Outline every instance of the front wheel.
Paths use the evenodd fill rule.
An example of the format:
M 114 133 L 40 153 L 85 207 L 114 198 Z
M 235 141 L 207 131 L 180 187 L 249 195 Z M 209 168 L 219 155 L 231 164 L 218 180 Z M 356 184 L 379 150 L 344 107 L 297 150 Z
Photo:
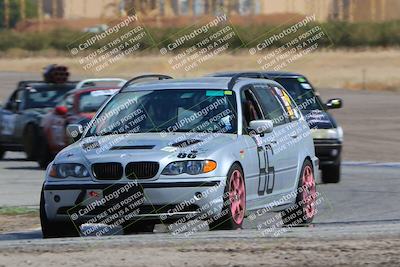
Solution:
M 321 169 L 322 173 L 322 177 L 321 178 L 323 183 L 338 183 L 340 180 L 340 163 L 338 164 L 327 166 L 323 166 Z
M 220 217 L 210 222 L 209 226 L 210 230 L 232 230 L 241 228 L 244 220 L 246 207 L 246 193 L 245 182 L 243 172 L 239 164 L 234 164 L 228 173 L 227 177 L 227 181 L 225 187 L 223 199 L 223 206 L 222 211 Z
M 77 227 L 71 222 L 55 222 L 48 220 L 48 219 L 45 208 L 45 202 L 43 189 L 42 188 L 40 203 L 40 218 L 43 238 L 47 238 L 68 237 L 76 237 L 80 236 L 80 233 Z
M 145 233 L 151 233 L 153 232 L 155 227 L 155 223 L 150 221 L 137 221 L 139 222 L 129 223 L 129 222 L 124 225 L 123 226 L 123 232 L 126 236 L 128 234 Z
M 303 164 L 299 180 L 297 192 L 296 201 L 294 205 L 285 210 L 281 212 L 281 215 L 284 226 L 294 226 L 305 225 L 311 223 L 315 215 L 316 211 L 316 196 L 317 198 L 316 187 L 312 163 L 308 159 Z

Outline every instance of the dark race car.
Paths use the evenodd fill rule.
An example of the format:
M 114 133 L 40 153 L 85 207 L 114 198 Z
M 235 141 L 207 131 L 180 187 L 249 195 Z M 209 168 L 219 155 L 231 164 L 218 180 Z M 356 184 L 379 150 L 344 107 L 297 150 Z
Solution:
M 103 79 L 92 79 L 84 80 L 77 85 L 75 89 L 67 93 L 57 105 L 57 106 L 47 113 L 43 118 L 41 125 L 43 135 L 42 148 L 37 160 L 40 167 L 45 168 L 53 159 L 55 155 L 65 147 L 73 142 L 66 136 L 66 127 L 70 124 L 80 124 L 84 128 L 101 106 L 111 96 L 117 92 L 126 81 L 122 79 L 105 78 Z
M 75 88 L 77 82 L 50 83 L 43 81 L 20 81 L 16 89 L 12 94 L 4 105 L 0 110 L 0 158 L 3 158 L 6 151 L 25 151 L 28 159 L 36 159 L 40 150 L 40 123 L 43 115 L 53 108 L 65 94 Z
M 306 119 L 312 131 L 315 146 L 316 154 L 320 161 L 320 168 L 322 172 L 322 181 L 325 183 L 336 183 L 340 181 L 340 176 L 341 154 L 343 138 L 343 132 L 341 127 L 337 125 L 336 121 L 333 117 L 327 110 L 342 107 L 342 99 L 329 99 L 325 105 L 320 98 L 318 93 L 305 76 L 296 73 L 284 72 L 224 72 L 222 73 L 215 73 L 207 76 L 222 77 L 231 77 L 236 74 L 241 73 L 247 73 L 247 76 L 253 78 L 261 78 L 272 79 L 276 81 L 284 87 L 296 102 Z

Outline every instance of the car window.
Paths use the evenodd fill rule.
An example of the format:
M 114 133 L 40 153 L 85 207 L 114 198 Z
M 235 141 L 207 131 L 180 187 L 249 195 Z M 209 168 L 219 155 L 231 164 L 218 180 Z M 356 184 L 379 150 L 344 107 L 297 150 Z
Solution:
M 53 107 L 57 105 L 65 94 L 69 91 L 74 88 L 75 84 L 65 84 L 55 85 L 43 83 L 34 83 L 27 86 L 25 90 L 27 92 L 25 97 L 26 102 L 24 106 L 25 109 L 32 108 L 40 108 Z
M 323 105 L 320 100 L 315 94 L 314 90 L 310 83 L 303 77 L 295 78 L 290 78 L 282 77 L 274 79 L 274 80 L 283 86 L 300 108 L 301 106 L 303 110 L 324 110 Z
M 300 114 L 298 109 L 294 102 L 293 103 L 292 99 L 286 91 L 279 87 L 275 85 L 270 85 L 272 88 L 271 92 L 276 96 L 285 108 L 286 114 L 288 118 L 292 121 L 296 121 L 300 118 Z
M 246 88 L 241 91 L 242 106 L 243 124 L 244 129 L 246 129 L 249 125 L 250 121 L 263 119 L 263 116 L 262 111 L 260 107 L 260 104 L 251 88 Z
M 79 112 L 89 112 L 87 113 L 95 112 L 99 109 L 104 102 L 109 99 L 112 95 L 118 91 L 118 89 L 110 89 L 108 90 L 95 90 L 87 92 L 80 94 L 79 99 Z
M 287 122 L 285 112 L 282 105 L 271 90 L 273 89 L 269 85 L 263 84 L 259 84 L 254 86 L 257 95 L 263 110 L 265 118 L 272 120 L 275 126 L 281 125 Z
M 140 91 L 131 91 L 120 93 L 113 97 L 94 120 L 95 122 L 89 130 L 86 136 L 130 133 L 159 132 L 161 133 L 170 132 L 196 132 L 237 133 L 236 99 L 234 92 L 221 90 L 185 89 L 172 89 L 168 90 Z
M 65 101 L 65 105 L 69 111 L 72 111 L 73 110 L 74 100 L 74 94 L 70 94 L 66 97 Z
M 74 95 L 72 94 L 68 94 L 63 97 L 62 101 L 61 101 L 56 105 L 61 106 L 62 106 L 66 107 L 69 111 L 72 110 L 73 106 L 73 101 Z

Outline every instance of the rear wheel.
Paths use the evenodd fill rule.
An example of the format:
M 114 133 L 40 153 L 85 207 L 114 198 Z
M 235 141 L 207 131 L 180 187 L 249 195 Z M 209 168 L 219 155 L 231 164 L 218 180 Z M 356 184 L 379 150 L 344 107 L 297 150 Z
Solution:
M 124 225 L 123 226 L 123 230 L 124 234 L 146 233 L 151 233 L 153 232 L 155 227 L 155 223 L 154 222 L 146 221 L 140 221 L 132 223 L 127 223 Z
M 6 152 L 0 145 L 0 160 L 3 159 Z
M 303 165 L 299 181 L 297 195 L 295 204 L 291 207 L 281 212 L 282 221 L 285 226 L 294 226 L 303 225 L 311 223 L 313 219 L 316 212 L 316 187 L 313 170 L 313 166 L 309 160 L 306 160 Z
M 45 202 L 43 189 L 42 188 L 40 203 L 40 218 L 43 237 L 44 238 L 68 237 L 76 237 L 80 236 L 80 233 L 78 228 L 71 222 L 53 222 L 49 220 L 48 219 L 45 208 Z
M 243 172 L 241 168 L 238 164 L 234 164 L 228 173 L 227 177 L 227 181 L 225 187 L 223 201 L 224 201 L 222 210 L 221 217 L 217 219 L 210 222 L 209 226 L 210 230 L 232 230 L 236 229 L 241 228 L 245 216 L 246 204 L 246 195 L 245 182 Z
M 321 169 L 322 173 L 322 177 L 321 178 L 323 183 L 338 183 L 340 180 L 340 161 L 339 164 L 331 165 L 322 167 Z

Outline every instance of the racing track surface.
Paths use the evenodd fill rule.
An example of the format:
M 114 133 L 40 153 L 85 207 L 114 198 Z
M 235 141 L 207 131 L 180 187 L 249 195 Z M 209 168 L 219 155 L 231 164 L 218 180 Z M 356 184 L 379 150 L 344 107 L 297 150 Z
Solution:
M 97 237 L 43 240 L 39 229 L 16 233 L 0 234 L 0 266 L 40 266 L 64 261 L 73 266 L 164 266 L 167 262 L 169 266 L 301 266 L 335 266 L 339 264 L 351 266 L 379 265 L 398 266 L 400 259 L 400 211 L 398 207 L 400 191 L 400 181 L 399 177 L 400 163 L 390 163 L 380 164 L 365 162 L 347 162 L 343 168 L 343 178 L 340 184 L 319 185 L 318 190 L 322 199 L 315 222 L 310 227 L 279 228 L 285 232 L 272 231 L 264 234 L 257 229 L 257 225 L 264 222 L 268 217 L 262 216 L 251 222 L 247 219 L 243 230 L 231 231 L 199 232 L 186 237 L 182 234 L 174 235 L 166 232 L 166 228 L 160 225 L 156 227 L 156 233 L 124 236 L 120 235 Z M 23 153 L 9 153 L 6 160 L 0 162 L 0 200 L 3 205 L 36 205 L 43 177 L 43 171 L 36 169 L 36 163 L 22 160 Z
M 399 177 L 400 163 L 344 162 L 342 174 L 342 181 L 338 184 L 319 184 L 317 189 L 320 194 L 321 201 L 318 207 L 318 213 L 314 222 L 315 227 L 324 227 L 325 225 L 374 224 L 393 222 L 400 223 L 400 209 L 398 208 L 400 191 L 400 181 Z M 12 153 L 8 152 L 6 160 L 0 161 L 0 202 L 2 206 L 38 206 L 41 186 L 43 179 L 44 171 L 38 169 L 35 162 L 25 161 L 23 153 Z M 40 232 L 34 231 L 26 235 L 21 233 L 0 235 L 0 240 L 27 238 L 40 238 Z M 268 218 L 263 215 L 252 221 L 247 220 L 244 229 L 257 229 L 257 226 Z

